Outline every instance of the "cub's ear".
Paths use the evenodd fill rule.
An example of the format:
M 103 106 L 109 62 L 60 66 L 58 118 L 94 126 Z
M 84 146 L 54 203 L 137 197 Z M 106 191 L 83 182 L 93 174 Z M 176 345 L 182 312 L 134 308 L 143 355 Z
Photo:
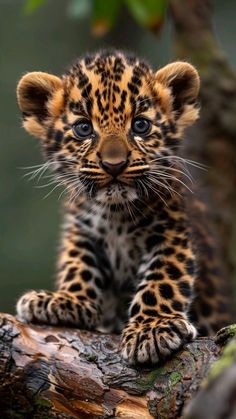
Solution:
M 196 107 L 197 96 L 198 96 L 200 85 L 200 79 L 197 71 L 191 64 L 184 62 L 174 62 L 157 71 L 156 76 L 156 81 L 161 85 L 169 89 L 170 96 L 163 91 L 163 97 L 161 94 L 161 101 L 164 108 L 169 112 L 174 111 L 179 127 L 184 128 L 191 124 L 197 119 L 199 111 Z
M 17 86 L 17 98 L 20 109 L 22 111 L 24 120 L 23 125 L 28 132 L 37 137 L 45 137 L 45 123 L 48 118 L 58 116 L 63 106 L 63 86 L 62 81 L 59 77 L 43 72 L 31 72 L 22 77 Z

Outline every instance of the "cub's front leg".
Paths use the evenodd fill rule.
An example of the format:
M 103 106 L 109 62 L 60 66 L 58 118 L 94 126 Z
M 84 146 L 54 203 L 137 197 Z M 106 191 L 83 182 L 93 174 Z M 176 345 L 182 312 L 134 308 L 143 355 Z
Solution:
M 188 310 L 192 299 L 194 280 L 194 258 L 188 238 L 188 232 L 178 235 L 178 238 L 174 238 L 171 232 L 167 233 L 163 239 L 164 242 L 160 249 L 152 249 L 150 257 L 146 256 L 145 261 L 140 268 L 139 274 L 141 281 L 138 287 L 130 308 L 130 317 L 127 325 L 123 331 L 121 343 L 121 351 L 123 358 L 131 364 L 153 363 L 157 363 L 170 355 L 188 341 L 196 337 L 197 332 L 194 326 L 188 320 Z
M 72 214 L 68 214 L 66 222 L 66 229 L 62 240 L 58 267 L 57 286 L 57 290 L 54 292 L 44 290 L 36 291 L 29 291 L 20 298 L 17 304 L 17 312 L 18 316 L 22 321 L 56 325 L 68 325 L 88 329 L 95 329 L 99 323 L 101 315 L 103 302 L 102 291 L 105 272 L 101 273 L 101 268 L 99 268 L 101 257 L 98 261 L 97 248 L 98 238 L 93 236 L 83 228 L 83 222 L 79 223 L 77 218 Z M 100 256 L 101 254 L 101 245 L 99 250 Z

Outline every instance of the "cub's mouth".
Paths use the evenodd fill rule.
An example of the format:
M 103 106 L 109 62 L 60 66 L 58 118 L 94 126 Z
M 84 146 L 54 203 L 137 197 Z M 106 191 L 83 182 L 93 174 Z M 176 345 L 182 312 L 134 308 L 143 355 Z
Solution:
M 114 187 L 112 186 L 116 187 L 121 188 L 121 189 L 126 187 L 127 186 L 132 186 L 126 182 L 125 181 L 114 178 L 105 185 L 103 186 L 106 187 Z
M 134 183 L 133 185 L 119 180 L 114 179 L 109 182 L 101 187 L 97 189 L 96 198 L 96 199 L 100 201 L 104 204 L 119 204 L 124 203 L 128 201 L 133 201 L 138 198 Z

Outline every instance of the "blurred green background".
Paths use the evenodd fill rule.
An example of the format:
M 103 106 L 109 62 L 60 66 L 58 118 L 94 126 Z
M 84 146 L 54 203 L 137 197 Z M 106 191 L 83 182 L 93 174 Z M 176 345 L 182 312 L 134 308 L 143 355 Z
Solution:
M 0 189 L 0 243 L 0 311 L 13 312 L 17 297 L 28 288 L 52 288 L 60 221 L 60 206 L 59 193 L 55 191 L 47 199 L 43 198 L 51 189 L 36 189 L 36 181 L 29 182 L 22 176 L 28 171 L 21 168 L 41 163 L 40 150 L 36 140 L 29 137 L 21 127 L 20 113 L 17 107 L 15 95 L 16 83 L 23 73 L 34 70 L 40 70 L 60 74 L 71 64 L 76 57 L 86 52 L 109 46 L 132 50 L 147 59 L 153 66 L 159 67 L 172 60 L 172 32 L 167 19 L 159 37 L 140 27 L 124 12 L 120 16 L 114 28 L 104 38 L 96 38 L 91 35 L 89 21 L 86 17 L 81 20 L 68 16 L 68 0 L 49 0 L 32 14 L 25 14 L 23 0 L 0 0 L 0 69 L 1 73 L 0 82 Z M 235 22 L 236 10 L 236 0 L 216 0 L 212 2 L 215 8 L 214 23 L 219 41 L 228 57 L 232 66 L 236 69 L 236 57 L 235 50 L 236 28 Z

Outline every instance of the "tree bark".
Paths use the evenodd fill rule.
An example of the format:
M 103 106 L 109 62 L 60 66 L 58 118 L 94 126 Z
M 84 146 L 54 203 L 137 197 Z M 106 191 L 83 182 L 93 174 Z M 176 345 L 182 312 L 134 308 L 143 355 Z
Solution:
M 21 419 L 79 418 L 84 419 L 107 418 L 144 419 L 154 418 L 165 419 L 177 418 L 181 416 L 183 408 L 192 396 L 196 393 L 203 378 L 207 376 L 211 364 L 218 359 L 221 353 L 221 346 L 214 342 L 214 338 L 200 338 L 187 345 L 163 365 L 147 368 L 131 368 L 121 360 L 119 353 L 119 336 L 88 332 L 70 329 L 28 325 L 21 323 L 14 317 L 6 314 L 1 314 L 0 322 L 0 417 L 4 419 L 16 418 Z
M 222 289 L 225 289 L 236 268 L 235 246 L 236 240 L 234 227 L 236 211 L 236 195 L 235 191 L 236 181 L 236 117 L 236 77 L 218 44 L 212 26 L 212 3 L 208 0 L 171 0 L 171 14 L 174 25 L 174 35 L 175 57 L 189 61 L 196 65 L 201 77 L 201 86 L 200 95 L 201 107 L 200 120 L 190 132 L 186 144 L 186 152 L 187 156 L 207 165 L 208 171 L 198 171 L 196 178 L 203 181 L 204 200 L 207 204 L 209 214 L 207 222 L 213 225 L 216 237 L 213 241 L 218 242 L 218 257 L 223 275 L 221 275 Z
M 224 340 L 233 337 L 226 346 L 221 357 L 212 367 L 200 390 L 190 403 L 185 407 L 185 411 L 183 419 L 201 419 L 205 418 L 210 419 L 232 419 L 236 417 L 236 340 L 235 336 L 236 330 L 236 326 L 234 325 L 223 329 L 216 335 L 216 342 L 225 344 Z

